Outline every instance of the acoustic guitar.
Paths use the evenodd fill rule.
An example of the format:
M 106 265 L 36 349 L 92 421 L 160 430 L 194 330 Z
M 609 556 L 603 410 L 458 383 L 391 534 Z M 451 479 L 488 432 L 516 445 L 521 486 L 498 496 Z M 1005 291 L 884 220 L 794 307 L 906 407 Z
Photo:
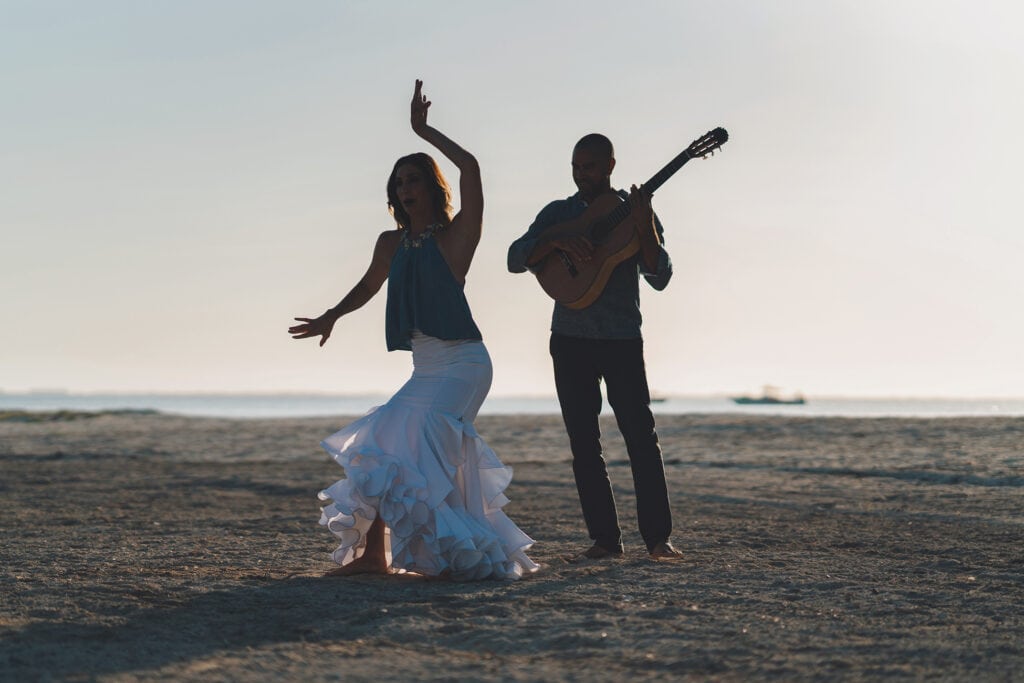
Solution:
M 582 309 L 592 304 L 601 295 L 615 266 L 639 252 L 640 243 L 632 222 L 625 220 L 631 212 L 631 205 L 616 193 L 609 192 L 595 199 L 581 216 L 551 228 L 551 232 L 580 235 L 587 238 L 595 247 L 590 261 L 579 261 L 563 250 L 557 249 L 542 260 L 534 272 L 541 286 L 547 294 L 570 309 Z M 719 126 L 695 141 L 641 186 L 643 191 L 652 194 L 691 159 L 712 154 L 728 140 L 728 132 Z

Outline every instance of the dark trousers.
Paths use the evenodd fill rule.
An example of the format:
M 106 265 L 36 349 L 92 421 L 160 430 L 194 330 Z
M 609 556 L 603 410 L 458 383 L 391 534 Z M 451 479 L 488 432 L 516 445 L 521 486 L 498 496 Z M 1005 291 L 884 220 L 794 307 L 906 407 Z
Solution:
M 650 399 L 644 364 L 642 339 L 614 340 L 585 339 L 552 334 L 550 344 L 557 392 L 573 458 L 573 469 L 584 518 L 591 538 L 598 544 L 610 550 L 621 550 L 621 533 L 611 486 L 601 448 L 599 418 L 602 405 L 600 381 L 604 379 L 608 398 L 627 449 L 635 487 L 639 530 L 649 551 L 657 544 L 668 540 L 672 530 L 670 509 L 663 463 L 650 404 Z

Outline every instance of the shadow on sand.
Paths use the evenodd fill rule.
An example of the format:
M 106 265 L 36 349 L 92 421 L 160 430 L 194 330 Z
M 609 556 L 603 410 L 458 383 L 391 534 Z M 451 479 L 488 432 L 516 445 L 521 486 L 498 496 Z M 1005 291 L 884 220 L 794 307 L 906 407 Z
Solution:
M 336 644 L 379 639 L 401 645 L 405 639 L 415 637 L 427 623 L 446 646 L 471 651 L 479 645 L 471 634 L 473 615 L 507 616 L 508 601 L 517 595 L 554 596 L 566 590 L 563 581 L 533 577 L 517 582 L 489 581 L 468 583 L 425 581 L 416 577 L 378 576 L 352 577 L 343 579 L 305 576 L 255 581 L 246 586 L 197 595 L 175 605 L 171 596 L 147 593 L 150 604 L 167 599 L 168 606 L 122 607 L 112 603 L 107 613 L 128 615 L 116 625 L 40 621 L 16 630 L 6 629 L 0 649 L 0 678 L 7 680 L 91 680 L 106 675 L 157 671 L 168 666 L 183 665 L 217 655 L 243 657 L 254 649 L 301 644 Z M 621 572 L 622 566 L 590 570 L 576 579 L 584 584 L 605 579 L 604 574 Z M 512 639 L 504 644 L 514 650 L 535 652 L 539 643 Z

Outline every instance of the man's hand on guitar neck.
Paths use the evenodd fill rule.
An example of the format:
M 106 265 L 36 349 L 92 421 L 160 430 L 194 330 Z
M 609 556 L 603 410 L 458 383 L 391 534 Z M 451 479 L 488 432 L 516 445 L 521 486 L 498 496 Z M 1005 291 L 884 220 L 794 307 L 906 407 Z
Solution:
M 651 202 L 651 195 L 642 188 L 632 185 L 630 191 L 631 214 L 635 223 L 635 227 L 640 243 L 640 253 L 645 271 L 653 273 L 657 268 L 659 257 L 659 248 L 661 243 L 656 230 Z
M 642 188 L 638 188 L 635 184 L 630 187 L 629 201 L 631 206 L 630 209 L 637 228 L 638 233 L 649 228 L 653 231 L 654 227 L 653 216 L 653 210 L 651 204 L 651 195 Z

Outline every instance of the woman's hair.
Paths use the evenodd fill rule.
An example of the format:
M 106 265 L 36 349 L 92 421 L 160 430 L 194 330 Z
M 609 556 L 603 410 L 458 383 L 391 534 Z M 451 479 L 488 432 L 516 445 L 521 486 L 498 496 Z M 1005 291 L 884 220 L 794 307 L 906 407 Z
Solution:
M 399 158 L 395 163 L 392 171 L 387 182 L 387 193 L 388 207 L 397 224 L 399 229 L 409 228 L 410 217 L 403 207 L 397 196 L 396 187 L 396 177 L 398 168 L 405 164 L 413 165 L 421 172 L 428 187 L 438 219 L 446 225 L 450 222 L 452 217 L 451 190 L 440 169 L 432 157 L 422 151 Z

